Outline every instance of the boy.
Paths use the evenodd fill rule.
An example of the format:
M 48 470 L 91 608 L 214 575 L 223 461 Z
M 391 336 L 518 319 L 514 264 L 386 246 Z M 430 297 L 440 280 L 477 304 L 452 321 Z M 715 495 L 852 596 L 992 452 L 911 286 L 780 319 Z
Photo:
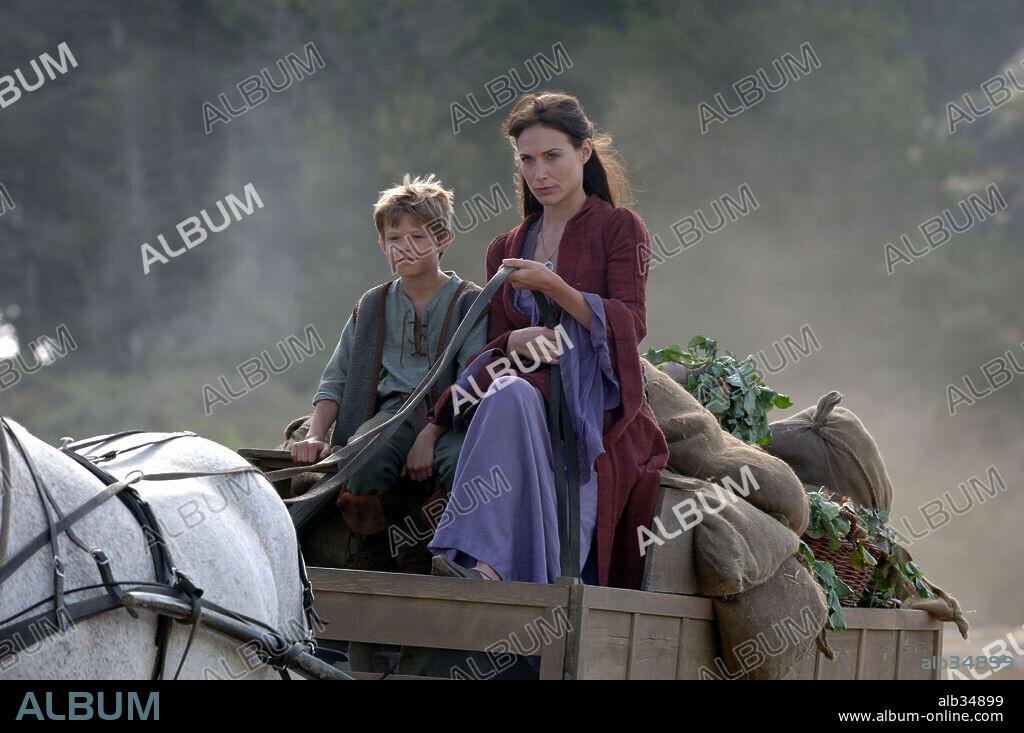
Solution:
M 368 290 L 355 305 L 313 399 L 314 415 L 306 438 L 290 447 L 294 462 L 307 465 L 328 456 L 333 445 L 341 445 L 393 416 L 439 358 L 482 288 L 450 271 L 440 271 L 438 263 L 452 240 L 453 195 L 432 174 L 425 179 L 405 175 L 402 183 L 382 192 L 374 208 L 374 221 L 380 236 L 380 244 L 397 278 Z M 364 536 L 359 565 L 364 569 L 387 569 L 386 550 L 392 556 L 387 529 L 402 515 L 413 515 L 418 537 L 431 534 L 419 512 L 423 497 L 414 497 L 400 508 L 391 489 L 401 476 L 420 482 L 436 474 L 445 493 L 450 493 L 458 457 L 466 433 L 427 423 L 425 416 L 436 399 L 462 373 L 469 358 L 486 345 L 487 311 L 482 313 L 451 367 L 438 380 L 410 419 L 349 480 L 337 503 L 351 531 Z M 397 559 L 401 571 L 408 558 L 400 545 Z M 422 572 L 429 572 L 429 554 L 421 541 L 425 565 Z M 332 443 L 326 443 L 327 429 L 333 424 Z

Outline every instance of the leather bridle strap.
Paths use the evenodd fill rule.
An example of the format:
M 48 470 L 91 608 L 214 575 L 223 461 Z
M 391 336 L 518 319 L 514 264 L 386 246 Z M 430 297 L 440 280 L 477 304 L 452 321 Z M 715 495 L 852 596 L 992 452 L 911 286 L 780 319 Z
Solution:
M 23 650 L 26 645 L 25 640 L 30 638 L 38 642 L 55 633 L 66 633 L 67 629 L 64 625 L 69 619 L 73 624 L 123 606 L 121 600 L 111 595 L 101 595 L 93 598 L 68 604 L 59 611 L 55 608 L 47 610 L 0 629 L 0 640 L 6 648 L 5 654 L 0 654 L 0 660 L 8 653 L 15 654 Z
M 127 430 L 86 440 L 74 442 L 69 438 L 64 439 L 63 449 L 74 451 L 78 451 L 89 447 L 107 442 L 130 435 L 139 434 L 147 432 L 142 430 Z
M 326 467 L 344 463 L 333 476 L 325 479 L 301 496 L 285 499 L 297 531 L 300 535 L 311 526 L 312 522 L 337 494 L 340 486 L 366 463 L 400 427 L 440 376 L 441 372 L 449 367 L 476 324 L 477 319 L 488 306 L 492 296 L 517 267 L 508 266 L 500 269 L 490 280 L 479 294 L 456 330 L 445 351 L 395 415 L 380 425 L 353 439 L 326 458 L 315 464 L 273 471 L 266 474 L 267 479 L 274 482 L 303 473 L 320 471 Z
M 112 450 L 98 456 L 89 456 L 88 459 L 92 462 L 96 464 L 112 460 L 120 455 L 147 447 L 164 443 L 182 437 L 198 437 L 196 434 L 189 431 L 166 435 L 160 438 L 117 450 Z M 76 451 L 80 449 L 71 449 Z
M 11 517 L 13 502 L 13 479 L 11 475 L 9 450 L 6 439 L 3 433 L 3 428 L 0 424 L 0 566 L 5 562 L 9 542 Z
M 59 547 L 59 537 L 63 530 L 58 531 L 54 515 L 50 510 L 51 505 L 60 519 L 59 510 L 54 499 L 49 493 L 29 456 L 4 419 L 0 424 L 0 438 L 6 442 L 6 434 L 10 433 L 15 446 L 27 468 L 38 496 L 47 525 L 47 529 L 40 533 L 37 539 L 41 540 L 38 546 L 32 550 L 29 556 L 46 544 L 47 537 L 51 546 L 51 557 L 53 568 L 53 596 L 55 607 L 55 615 L 61 631 L 65 630 L 65 615 L 60 612 L 65 611 L 64 588 L 64 569 Z M 16 563 L 12 560 L 8 565 L 13 565 L 12 571 L 27 559 L 27 556 Z M 3 570 L 7 565 L 0 569 L 0 585 L 4 579 Z
M 129 487 L 141 479 L 142 475 L 141 471 L 135 471 L 138 477 L 114 483 L 89 498 L 70 513 L 59 519 L 34 537 L 7 561 L 0 569 L 0 586 L 8 578 L 39 549 L 46 545 L 49 538 L 54 531 L 58 536 L 80 519 L 90 513 L 101 505 L 108 499 Z

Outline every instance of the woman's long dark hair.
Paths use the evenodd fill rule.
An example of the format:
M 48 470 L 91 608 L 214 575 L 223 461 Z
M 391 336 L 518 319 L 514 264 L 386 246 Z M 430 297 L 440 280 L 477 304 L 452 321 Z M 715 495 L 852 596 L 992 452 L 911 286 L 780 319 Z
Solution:
M 624 167 L 612 145 L 611 137 L 603 133 L 597 133 L 594 124 L 587 118 L 578 99 L 574 96 L 557 92 L 546 91 L 536 94 L 524 94 L 516 102 L 505 123 L 505 130 L 514 149 L 521 133 L 529 127 L 539 124 L 559 130 L 568 135 L 577 151 L 588 137 L 592 140 L 593 150 L 583 169 L 583 190 L 587 194 L 595 193 L 614 207 L 632 205 L 632 193 Z M 533 194 L 521 172 L 517 161 L 516 174 L 520 207 L 524 218 L 534 212 L 541 211 L 543 207 Z

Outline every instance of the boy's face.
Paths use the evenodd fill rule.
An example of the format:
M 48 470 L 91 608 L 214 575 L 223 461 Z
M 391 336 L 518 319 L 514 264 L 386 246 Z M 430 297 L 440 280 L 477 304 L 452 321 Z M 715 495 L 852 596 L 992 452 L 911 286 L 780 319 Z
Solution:
M 439 241 L 424 222 L 419 221 L 410 215 L 406 215 L 396 222 L 385 223 L 383 235 L 380 240 L 381 247 L 387 256 L 393 271 L 402 277 L 411 277 L 428 273 L 437 270 L 440 256 L 450 244 L 450 237 L 443 235 L 443 239 Z

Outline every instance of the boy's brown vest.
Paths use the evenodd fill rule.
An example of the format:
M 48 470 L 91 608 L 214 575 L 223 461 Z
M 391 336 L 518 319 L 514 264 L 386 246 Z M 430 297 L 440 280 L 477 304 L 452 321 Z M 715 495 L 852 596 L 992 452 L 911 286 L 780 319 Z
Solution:
M 373 417 L 376 408 L 385 334 L 385 302 L 391 280 L 368 290 L 353 307 L 352 317 L 355 330 L 352 348 L 353 357 L 374 354 L 373 359 L 351 357 L 346 377 L 339 412 L 334 425 L 331 445 L 345 445 L 361 424 Z M 482 289 L 471 281 L 463 280 L 456 289 L 445 315 L 436 352 L 437 358 L 441 355 Z M 457 361 L 453 360 L 450 367 L 440 374 L 429 394 L 431 405 L 435 402 L 439 393 L 457 380 Z M 489 312 L 488 307 L 481 314 L 477 321 Z

